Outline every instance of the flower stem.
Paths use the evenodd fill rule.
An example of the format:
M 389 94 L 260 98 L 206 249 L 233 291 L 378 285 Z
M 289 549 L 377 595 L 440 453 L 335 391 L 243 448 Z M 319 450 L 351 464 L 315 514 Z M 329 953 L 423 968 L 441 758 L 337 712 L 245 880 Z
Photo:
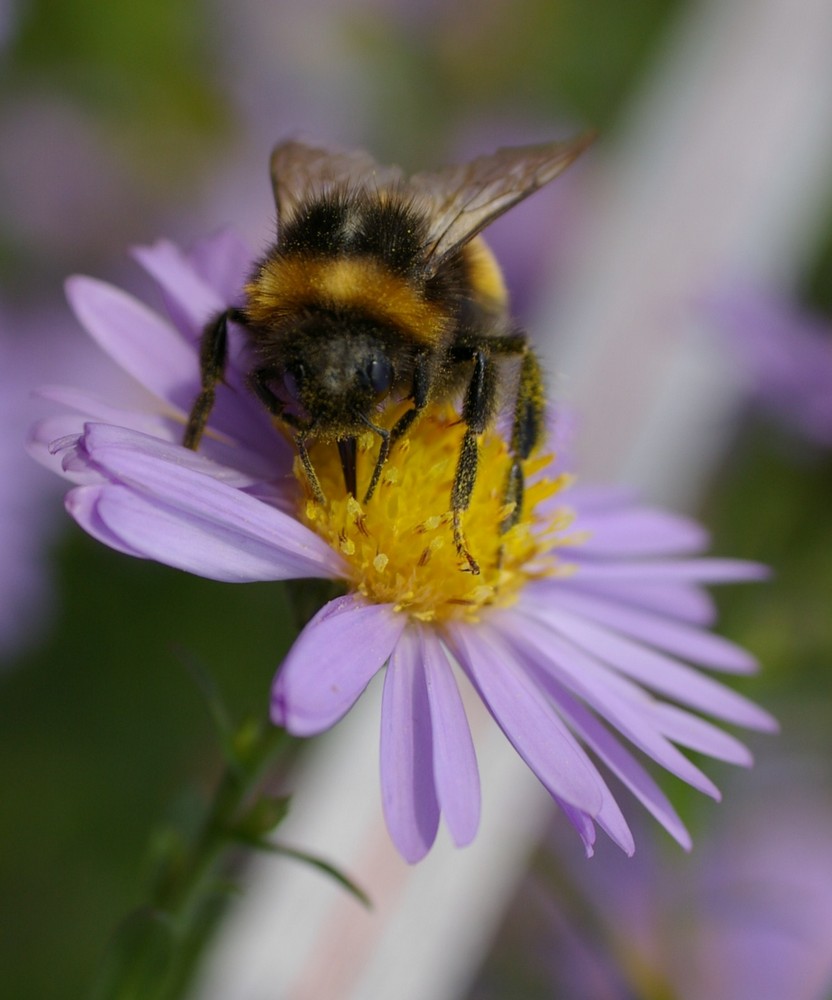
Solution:
M 179 654 L 204 697 L 219 734 L 226 765 L 197 830 L 189 837 L 168 830 L 156 855 L 160 861 L 148 901 L 130 914 L 119 927 L 105 956 L 90 995 L 90 1000 L 177 1000 L 186 995 L 198 963 L 227 904 L 232 887 L 234 852 L 253 848 L 294 857 L 327 873 L 366 904 L 362 891 L 326 861 L 303 851 L 272 843 L 266 838 L 286 816 L 289 799 L 254 793 L 265 769 L 279 760 L 286 763 L 301 742 L 267 720 L 245 723 L 236 729 L 229 723 L 223 700 L 209 673 L 184 649 Z M 321 607 L 339 591 L 330 581 L 303 580 L 284 591 L 290 615 L 298 632 Z
M 161 868 L 147 903 L 132 913 L 118 929 L 91 994 L 92 1000 L 176 1000 L 185 994 L 198 961 L 228 901 L 230 854 L 243 843 L 254 844 L 272 830 L 286 815 L 286 800 L 251 796 L 266 766 L 287 755 L 298 743 L 283 730 L 266 723 L 242 726 L 231 743 L 234 753 L 229 755 L 211 802 L 195 835 L 188 841 L 174 835 L 168 839 Z
M 198 902 L 206 882 L 211 876 L 218 857 L 229 844 L 239 842 L 238 827 L 243 804 L 260 778 L 263 771 L 279 752 L 295 742 L 286 731 L 265 723 L 256 734 L 245 733 L 241 734 L 245 742 L 236 760 L 229 761 L 218 783 L 213 801 L 191 850 L 177 867 L 161 880 L 154 896 L 153 905 L 160 910 L 181 918 L 186 917 Z

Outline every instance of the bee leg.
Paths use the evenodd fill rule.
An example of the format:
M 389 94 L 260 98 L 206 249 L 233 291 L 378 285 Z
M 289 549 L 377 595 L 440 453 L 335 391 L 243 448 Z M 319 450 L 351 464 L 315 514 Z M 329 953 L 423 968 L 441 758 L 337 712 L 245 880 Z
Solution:
M 502 534 L 508 531 L 521 518 L 525 484 L 522 466 L 522 462 L 528 458 L 540 440 L 543 425 L 544 395 L 542 374 L 538 360 L 522 330 L 490 339 L 487 346 L 494 355 L 513 356 L 522 358 L 515 400 L 510 448 L 513 460 L 507 476 L 504 492 L 504 503 L 510 510 L 499 526 Z
M 394 443 L 407 432 L 426 406 L 428 400 L 429 380 L 427 366 L 427 359 L 425 355 L 419 354 L 416 359 L 410 397 L 413 402 L 413 407 L 401 416 L 391 430 L 391 443 Z
M 468 549 L 461 524 L 462 514 L 468 508 L 476 479 L 478 460 L 478 446 L 476 436 L 469 428 L 465 434 L 459 456 L 451 496 L 451 501 L 453 520 L 453 537 L 458 554 L 466 559 L 471 572 L 476 575 L 480 573 L 480 567 Z
M 372 497 L 379 481 L 381 472 L 389 454 L 391 439 L 391 432 L 372 423 L 366 417 L 364 421 L 372 431 L 380 436 L 381 442 L 378 454 L 370 482 L 364 497 L 365 505 Z
M 523 354 L 515 403 L 510 447 L 514 459 L 508 473 L 505 491 L 505 503 L 514 505 L 501 524 L 503 534 L 517 523 L 521 517 L 524 492 L 524 477 L 521 463 L 528 458 L 540 439 L 543 425 L 544 397 L 542 375 L 539 363 L 533 351 L 525 343 Z
M 215 386 L 223 378 L 227 354 L 227 323 L 229 311 L 222 313 L 206 326 L 201 338 L 200 351 L 201 390 L 191 409 L 185 431 L 183 442 L 184 446 L 193 450 L 197 449 L 215 401 Z
M 477 477 L 478 455 L 478 435 L 482 434 L 492 418 L 496 405 L 497 378 L 495 366 L 488 350 L 484 347 L 473 349 L 474 370 L 466 391 L 462 409 L 462 420 L 466 425 L 456 469 L 451 495 L 454 539 L 458 553 L 465 558 L 472 573 L 479 574 L 479 566 L 467 547 L 461 524 L 463 513 L 468 509 Z
M 272 367 L 262 367 L 253 370 L 247 379 L 250 388 L 271 414 L 296 431 L 294 440 L 307 480 L 316 502 L 325 504 L 325 496 L 307 450 L 306 441 L 314 431 L 309 423 L 301 420 L 294 414 L 285 412 L 285 403 L 271 390 L 270 383 L 278 374 Z
M 325 504 L 325 496 L 314 468 L 310 459 L 306 445 L 307 433 L 304 431 L 300 431 L 295 436 L 295 442 L 298 452 L 306 477 L 314 498 L 317 503 L 323 505 Z
M 382 442 L 370 482 L 364 498 L 365 503 L 370 500 L 377 486 L 384 465 L 389 454 L 390 447 L 407 432 L 426 405 L 428 396 L 428 380 L 424 355 L 417 355 L 411 394 L 414 406 L 403 414 L 388 433 L 368 423 L 371 429 L 382 436 Z

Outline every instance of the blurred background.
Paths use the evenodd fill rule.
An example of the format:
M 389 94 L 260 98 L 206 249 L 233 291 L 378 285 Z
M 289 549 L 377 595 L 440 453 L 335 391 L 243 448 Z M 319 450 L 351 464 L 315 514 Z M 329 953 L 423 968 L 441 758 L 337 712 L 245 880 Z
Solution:
M 601 136 L 582 164 L 492 227 L 490 241 L 506 270 L 518 317 L 531 328 L 547 362 L 551 392 L 578 405 L 586 475 L 636 485 L 650 498 L 696 515 L 712 530 L 714 552 L 771 563 L 774 582 L 720 592 L 720 631 L 750 648 L 764 664 L 759 679 L 741 688 L 779 717 L 783 735 L 750 741 L 758 762 L 753 775 L 705 765 L 727 794 L 723 805 L 702 802 L 668 779 L 666 790 L 692 830 L 696 846 L 690 857 L 636 816 L 638 855 L 628 862 L 606 844 L 586 863 L 553 816 L 528 839 L 493 917 L 466 941 L 464 968 L 440 996 L 484 998 L 823 998 L 832 996 L 832 294 L 832 8 L 822 0 L 593 0 L 486 0 L 445 4 L 426 0 L 366 0 L 348 5 L 322 0 L 145 0 L 140 4 L 86 0 L 0 0 L 0 788 L 0 994 L 25 1000 L 82 996 L 113 927 L 143 896 L 155 840 L 169 824 L 188 825 L 219 771 L 220 754 L 209 716 L 185 663 L 194 658 L 214 676 L 235 716 L 263 714 L 273 673 L 292 638 L 281 585 L 223 586 L 118 555 L 84 536 L 63 512 L 64 485 L 25 456 L 26 427 L 47 409 L 30 391 L 45 382 L 94 387 L 108 374 L 63 302 L 63 279 L 79 271 L 149 294 L 128 247 L 168 237 L 185 245 L 231 224 L 258 254 L 275 233 L 267 157 L 277 138 L 296 134 L 370 149 L 378 158 L 419 170 L 509 144 L 569 136 L 593 126 Z

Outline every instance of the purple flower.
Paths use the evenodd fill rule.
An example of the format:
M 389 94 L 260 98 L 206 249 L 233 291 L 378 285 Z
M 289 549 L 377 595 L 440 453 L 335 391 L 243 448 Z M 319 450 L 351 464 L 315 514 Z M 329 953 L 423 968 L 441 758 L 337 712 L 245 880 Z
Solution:
M 597 764 L 614 774 L 682 845 L 690 844 L 685 827 L 631 746 L 706 794 L 718 797 L 717 788 L 678 746 L 739 764 L 751 762 L 746 747 L 695 712 L 748 728 L 771 730 L 771 716 L 697 667 L 742 674 L 756 668 L 749 654 L 708 631 L 715 612 L 702 584 L 760 578 L 764 571 L 753 563 L 701 558 L 705 533 L 690 521 L 642 505 L 623 492 L 575 487 L 551 455 L 533 455 L 524 468 L 527 490 L 521 519 L 505 535 L 496 529 L 506 515 L 503 492 L 510 454 L 499 428 L 481 437 L 478 481 L 462 528 L 483 572 L 473 576 L 455 549 L 448 513 L 450 489 L 463 428 L 452 409 L 434 405 L 392 451 L 373 499 L 363 506 L 345 492 L 336 446 L 318 441 L 310 453 L 327 502 L 314 502 L 294 452 L 244 386 L 246 344 L 233 338 L 229 369 L 201 449 L 196 454 L 180 446 L 185 416 L 199 388 L 198 337 L 208 317 L 238 300 L 249 255 L 233 237 L 225 233 L 185 254 L 166 241 L 137 251 L 137 258 L 159 284 L 169 317 L 165 319 L 115 288 L 87 278 L 71 278 L 67 293 L 77 316 L 97 342 L 147 389 L 147 407 L 126 409 L 73 390 L 53 389 L 49 394 L 75 411 L 37 426 L 33 449 L 77 483 L 66 499 L 69 511 L 88 532 L 116 549 L 214 579 L 237 582 L 325 576 L 342 582 L 346 592 L 322 608 L 301 632 L 273 683 L 272 719 L 297 735 L 319 734 L 345 716 L 376 672 L 386 665 L 381 726 L 381 778 L 384 812 L 394 843 L 409 862 L 422 858 L 434 841 L 441 814 L 458 846 L 473 839 L 479 822 L 480 792 L 475 754 L 458 684 L 467 677 L 509 739 L 571 821 L 591 854 L 597 824 L 628 854 L 633 851 L 633 837 Z M 359 487 L 374 465 L 370 442 L 359 442 Z
M 0 627 L 0 655 L 4 669 L 31 641 L 42 640 L 48 631 L 53 609 L 49 548 L 65 524 L 55 503 L 59 482 L 30 461 L 24 448 L 28 429 L 36 415 L 43 412 L 43 402 L 35 399 L 32 391 L 43 378 L 59 373 L 63 377 L 94 377 L 101 374 L 108 365 L 107 359 L 73 329 L 64 313 L 57 317 L 51 309 L 34 312 L 13 311 L 0 304 L 0 424 L 5 429 L 0 442 Z M 115 369 L 108 374 L 119 377 Z
M 753 392 L 761 403 L 779 414 L 809 438 L 826 447 L 832 446 L 832 331 L 827 323 L 815 318 L 799 314 L 795 307 L 771 295 L 746 289 L 738 289 L 712 299 L 706 307 L 711 319 L 728 335 L 743 368 L 748 374 Z
M 573 842 L 556 826 L 543 847 L 543 864 L 526 878 L 504 922 L 491 968 L 519 968 L 547 985 L 539 995 L 600 1000 L 626 1000 L 633 997 L 672 997 L 681 1000 L 782 1000 L 818 1000 L 829 997 L 832 986 L 832 863 L 828 834 L 832 813 L 823 770 L 804 758 L 794 758 L 785 765 L 764 767 L 739 793 L 697 844 L 697 851 L 683 859 L 661 850 L 645 829 L 639 829 L 639 858 L 626 863 L 614 852 L 600 850 L 593 866 L 577 866 Z M 490 997 L 488 964 L 471 996 Z M 506 995 L 506 983 L 498 977 L 499 996 Z
M 28 401 L 29 381 L 35 357 L 31 350 L 32 338 L 13 338 L 9 332 L 16 327 L 3 314 L 0 318 L 0 417 L 4 430 L 0 446 L 0 550 L 3 554 L 0 560 L 0 655 L 13 654 L 49 617 L 46 606 L 49 599 L 48 573 L 44 541 L 50 520 L 42 478 L 45 474 L 26 459 L 23 443 Z

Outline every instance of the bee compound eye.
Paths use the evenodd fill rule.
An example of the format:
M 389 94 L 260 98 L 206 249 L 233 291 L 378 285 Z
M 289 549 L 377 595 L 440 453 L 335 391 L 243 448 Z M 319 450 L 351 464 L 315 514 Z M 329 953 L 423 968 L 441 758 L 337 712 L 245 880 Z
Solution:
M 300 386 L 305 374 L 303 365 L 299 363 L 286 368 L 283 373 L 282 377 L 285 390 L 292 401 L 299 402 Z
M 376 394 L 381 394 L 389 389 L 392 382 L 393 374 L 392 366 L 386 357 L 375 357 L 369 364 L 367 370 L 367 377 L 370 385 Z

